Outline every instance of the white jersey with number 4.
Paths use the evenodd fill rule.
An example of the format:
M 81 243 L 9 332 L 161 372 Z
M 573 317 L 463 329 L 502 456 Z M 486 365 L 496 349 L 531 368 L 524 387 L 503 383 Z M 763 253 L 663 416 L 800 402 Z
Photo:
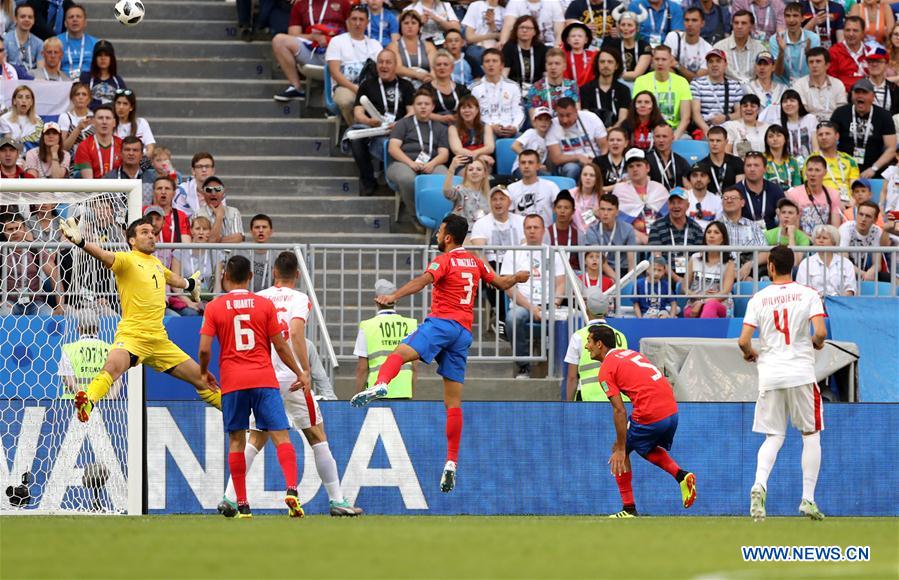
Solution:
M 763 391 L 808 385 L 816 382 L 814 367 L 815 359 L 810 330 L 810 320 L 817 316 L 824 316 L 823 304 L 816 290 L 793 282 L 783 284 L 772 284 L 761 290 L 750 299 L 743 323 L 759 330 L 760 344 L 758 361 L 759 389 Z
M 292 288 L 273 286 L 257 293 L 258 295 L 266 297 L 274 303 L 284 339 L 290 344 L 289 330 L 290 322 L 295 319 L 307 320 L 310 309 L 310 301 L 307 295 Z M 272 359 L 278 382 L 295 381 L 295 375 L 281 360 L 273 348 L 272 353 Z

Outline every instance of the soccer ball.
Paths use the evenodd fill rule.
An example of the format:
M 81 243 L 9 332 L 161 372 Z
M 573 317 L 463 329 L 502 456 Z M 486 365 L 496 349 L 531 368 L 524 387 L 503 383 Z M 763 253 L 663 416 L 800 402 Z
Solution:
M 126 26 L 132 26 L 137 24 L 142 21 L 145 13 L 145 9 L 141 0 L 119 0 L 114 7 L 114 14 L 116 19 L 122 24 Z

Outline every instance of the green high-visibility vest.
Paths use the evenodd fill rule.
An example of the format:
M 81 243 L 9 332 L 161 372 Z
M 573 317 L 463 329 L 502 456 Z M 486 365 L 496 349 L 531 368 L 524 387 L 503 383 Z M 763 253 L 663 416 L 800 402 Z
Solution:
M 417 320 L 396 314 L 390 311 L 386 312 L 361 322 L 360 327 L 364 334 L 367 346 L 369 373 L 367 386 L 371 388 L 375 384 L 380 367 L 403 339 L 417 329 Z M 387 398 L 412 398 L 412 362 L 403 365 L 399 374 L 389 383 Z
M 77 341 L 62 345 L 62 350 L 71 365 L 77 387 L 86 387 L 102 369 L 108 356 L 111 345 L 95 337 L 88 336 Z M 60 398 L 65 399 L 74 398 L 74 393 L 70 393 L 63 386 Z
M 585 347 L 587 343 L 590 327 L 594 325 L 606 326 L 612 329 L 616 336 L 616 348 L 627 348 L 627 340 L 624 334 L 605 323 L 599 323 L 591 321 L 574 334 L 580 336 L 582 345 L 578 369 L 578 374 L 582 401 L 608 401 L 608 398 L 601 387 L 598 376 L 601 363 L 592 359 L 589 352 Z M 623 393 L 621 398 L 625 401 L 630 401 Z

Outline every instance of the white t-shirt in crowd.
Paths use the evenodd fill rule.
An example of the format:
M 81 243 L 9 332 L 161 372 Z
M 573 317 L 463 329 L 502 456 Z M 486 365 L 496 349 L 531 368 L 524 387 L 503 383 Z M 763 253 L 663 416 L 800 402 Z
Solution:
M 899 166 L 893 165 L 883 171 L 882 176 L 885 181 L 883 190 L 881 192 L 881 197 L 886 196 L 885 205 L 883 206 L 885 211 L 899 211 Z
M 824 316 L 824 308 L 820 297 L 814 289 L 790 281 L 786 284 L 772 284 L 759 291 L 750 299 L 743 323 L 759 330 L 760 344 L 758 363 L 759 389 L 763 391 L 807 385 L 816 382 L 814 365 L 815 359 L 810 330 L 810 322 L 813 317 Z
M 547 134 L 546 141 L 547 146 L 560 145 L 561 152 L 566 155 L 586 155 L 592 158 L 600 156 L 600 148 L 596 139 L 604 139 L 607 134 L 605 126 L 596 114 L 589 111 L 578 111 L 578 122 L 567 128 L 562 127 L 557 117 L 553 119 L 552 124 Z
M 344 33 L 334 37 L 329 43 L 325 55 L 326 62 L 335 60 L 340 61 L 340 72 L 351 82 L 356 83 L 368 59 L 376 61 L 378 53 L 382 50 L 382 45 L 376 40 L 366 36 L 363 40 L 354 40 L 349 33 Z M 332 81 L 332 91 L 337 88 L 337 83 Z
M 530 128 L 517 138 L 516 142 L 522 145 L 522 152 L 529 149 L 535 151 L 540 155 L 540 164 L 545 164 L 547 157 L 547 145 L 546 138 L 540 136 L 536 129 Z M 513 163 L 512 172 L 518 169 L 518 159 L 516 155 Z
M 684 31 L 671 31 L 667 35 L 663 43 L 670 47 L 674 58 L 685 68 L 691 72 L 695 73 L 704 68 L 706 63 L 705 56 L 713 47 L 704 39 L 700 37 L 696 44 L 689 44 L 686 40 Z
M 491 6 L 484 0 L 477 0 L 469 5 L 461 24 L 465 27 L 473 30 L 476 35 L 480 35 L 487 34 L 491 32 L 501 32 L 503 24 L 503 18 L 505 14 L 505 9 L 502 5 Z M 492 9 L 493 13 L 494 29 L 491 31 L 488 27 L 485 13 L 488 9 Z
M 311 304 L 307 295 L 293 288 L 273 286 L 256 293 L 267 298 L 274 303 L 280 325 L 285 333 L 285 340 L 289 341 L 288 334 L 290 322 L 296 319 L 307 321 Z M 273 346 L 271 355 L 278 382 L 295 381 L 295 374 L 284 364 L 276 353 Z
M 523 15 L 533 15 L 537 20 L 539 25 L 541 37 L 547 46 L 554 46 L 556 41 L 553 25 L 558 22 L 564 22 L 564 13 L 561 3 L 557 0 L 539 0 L 536 2 L 530 2 L 527 0 L 510 0 L 506 7 L 506 16 L 514 16 L 517 18 Z
M 544 246 L 523 246 L 523 250 L 508 250 L 503 258 L 500 275 L 511 275 L 523 270 L 530 273 L 530 279 L 526 282 L 516 284 L 516 290 L 520 293 L 533 305 L 545 306 L 549 295 L 547 283 L 555 283 L 555 280 L 549 280 L 549 271 L 548 264 L 544 264 L 545 252 Z M 559 252 L 552 252 L 553 257 L 553 274 L 557 276 L 564 275 L 564 265 Z
M 551 181 L 538 178 L 536 182 L 530 185 L 524 184 L 522 180 L 517 181 L 508 186 L 508 190 L 512 198 L 512 206 L 510 211 L 524 216 L 534 213 L 542 215 L 545 227 L 553 224 L 553 214 L 552 205 L 560 190 L 558 186 Z
M 140 139 L 145 149 L 150 145 L 156 143 L 155 138 L 149 124 L 145 118 L 138 117 L 136 122 L 137 124 L 137 128 L 135 136 Z M 115 135 L 123 139 L 131 134 L 131 123 L 127 122 L 125 123 L 120 123 L 116 128 Z
M 693 219 L 700 225 L 703 230 L 723 212 L 723 208 L 721 199 L 718 195 L 707 191 L 701 202 L 696 197 L 692 189 L 687 191 L 689 206 L 687 212 L 687 216 Z
M 434 9 L 430 8 L 423 5 L 421 1 L 416 2 L 405 9 L 408 10 L 413 10 L 422 15 L 426 13 L 435 14 L 448 21 L 458 21 L 458 18 L 450 3 L 438 0 L 434 2 Z M 431 40 L 438 46 L 443 43 L 443 32 L 438 23 L 434 20 L 429 18 L 424 24 L 421 29 L 421 38 L 425 40 Z
M 524 233 L 523 229 L 524 217 L 514 213 L 509 213 L 506 222 L 499 222 L 492 213 L 482 217 L 475 222 L 470 235 L 471 240 L 485 240 L 485 245 L 498 246 L 516 246 L 524 243 Z M 496 251 L 485 251 L 485 256 L 488 261 L 497 261 Z

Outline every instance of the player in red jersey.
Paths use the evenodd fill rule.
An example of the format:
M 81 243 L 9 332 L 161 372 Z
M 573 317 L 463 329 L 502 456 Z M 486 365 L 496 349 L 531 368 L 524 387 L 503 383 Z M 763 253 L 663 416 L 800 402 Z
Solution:
M 638 352 L 616 348 L 616 332 L 608 326 L 593 325 L 590 329 L 586 347 L 592 358 L 602 363 L 599 373 L 600 383 L 611 404 L 617 438 L 609 462 L 623 500 L 623 510 L 609 517 L 628 518 L 637 516 L 632 487 L 632 476 L 629 454 L 634 451 L 675 478 L 680 484 L 684 508 L 692 507 L 696 497 L 696 478 L 693 473 L 682 470 L 666 450 L 670 450 L 678 423 L 678 409 L 671 385 L 659 370 Z M 625 393 L 633 402 L 633 411 L 629 421 L 620 394 Z
M 285 500 L 291 517 L 303 517 L 304 513 L 298 499 L 297 489 L 298 475 L 295 451 L 288 434 L 289 424 L 280 394 L 279 385 L 271 359 L 272 346 L 283 362 L 297 377 L 290 390 L 309 389 L 308 383 L 304 383 L 303 374 L 282 334 L 275 307 L 271 301 L 248 291 L 252 276 L 252 266 L 244 256 L 232 256 L 225 265 L 223 284 L 228 293 L 212 301 L 206 308 L 202 327 L 198 359 L 204 377 L 209 368 L 213 337 L 217 337 L 220 345 L 220 366 L 224 428 L 229 434 L 229 467 L 236 491 L 240 519 L 252 517 L 246 494 L 246 467 L 244 450 L 251 411 L 255 419 L 256 429 L 268 432 L 276 447 L 277 456 L 286 480 L 287 490 Z
M 444 379 L 444 400 L 447 411 L 446 429 L 447 447 L 447 459 L 440 485 L 442 492 L 449 492 L 454 488 L 462 426 L 461 398 L 468 352 L 472 339 L 473 310 L 480 279 L 503 291 L 530 278 L 528 271 L 506 276 L 496 275 L 481 259 L 467 251 L 462 245 L 468 231 L 468 224 L 464 217 L 452 214 L 444 219 L 437 233 L 438 248 L 442 253 L 433 260 L 423 274 L 412 280 L 391 295 L 375 297 L 378 303 L 384 305 L 391 304 L 403 297 L 417 293 L 430 283 L 434 285 L 431 312 L 422 325 L 390 354 L 381 367 L 374 386 L 359 393 L 351 399 L 351 404 L 362 407 L 372 401 L 386 396 L 388 384 L 399 372 L 403 364 L 419 359 L 428 364 L 433 360 L 438 361 L 438 372 Z

